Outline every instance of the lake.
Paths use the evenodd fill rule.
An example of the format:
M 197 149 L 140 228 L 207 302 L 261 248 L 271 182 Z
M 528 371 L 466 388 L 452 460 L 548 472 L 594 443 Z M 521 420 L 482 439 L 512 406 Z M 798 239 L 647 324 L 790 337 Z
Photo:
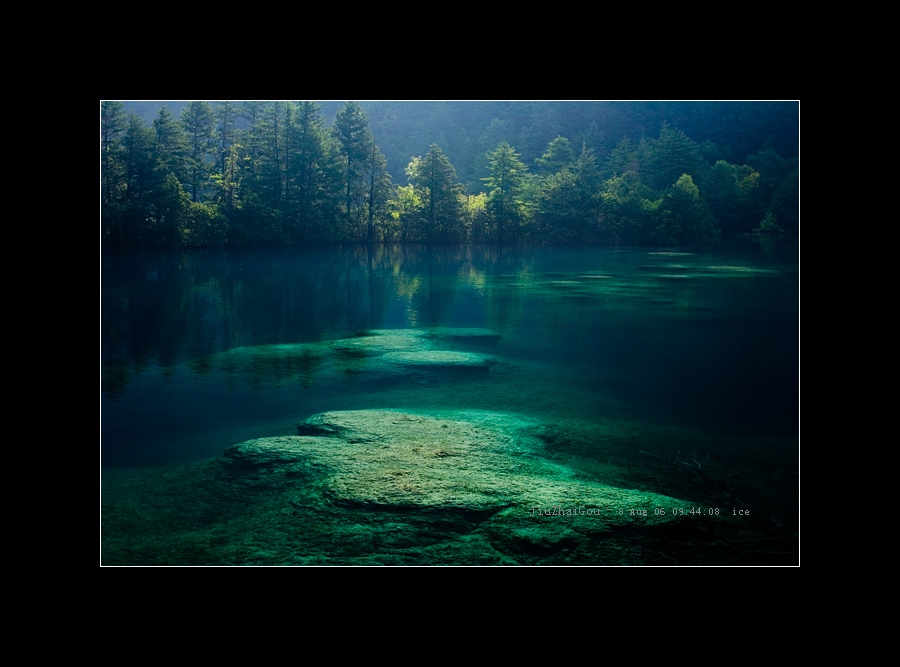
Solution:
M 101 260 L 101 476 L 102 564 L 177 565 L 491 565 L 782 565 L 799 563 L 799 251 L 796 243 L 742 240 L 698 249 L 590 249 L 555 247 L 350 247 L 311 251 L 148 252 L 104 255 Z

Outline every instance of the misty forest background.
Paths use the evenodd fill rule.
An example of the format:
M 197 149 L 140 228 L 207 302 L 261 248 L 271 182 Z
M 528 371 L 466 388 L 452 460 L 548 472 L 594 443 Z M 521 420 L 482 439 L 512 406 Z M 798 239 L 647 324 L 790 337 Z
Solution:
M 797 234 L 799 226 L 799 103 L 795 102 L 204 102 L 102 102 L 101 107 L 101 234 L 103 247 L 202 247 L 244 245 L 306 246 L 329 243 L 423 242 L 428 243 L 515 242 L 644 245 L 693 244 L 735 234 Z

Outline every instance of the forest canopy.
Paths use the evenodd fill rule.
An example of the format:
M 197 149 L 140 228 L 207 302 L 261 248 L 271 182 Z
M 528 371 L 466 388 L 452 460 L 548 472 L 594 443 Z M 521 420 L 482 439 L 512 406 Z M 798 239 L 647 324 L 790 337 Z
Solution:
M 649 245 L 695 244 L 731 234 L 796 234 L 799 230 L 799 102 L 386 102 L 236 101 L 138 102 L 101 101 L 101 239 L 104 247 L 200 247 L 253 244 L 303 246 L 330 243 L 420 242 L 425 243 L 518 242 Z

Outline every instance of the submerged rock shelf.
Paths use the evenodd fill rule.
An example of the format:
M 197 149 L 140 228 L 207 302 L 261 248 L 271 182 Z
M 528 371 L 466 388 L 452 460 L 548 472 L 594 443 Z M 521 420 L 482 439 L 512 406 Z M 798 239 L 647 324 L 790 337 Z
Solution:
M 307 343 L 281 344 L 234 348 L 211 358 L 210 363 L 228 372 L 254 376 L 267 375 L 282 379 L 300 377 L 307 382 L 313 377 L 323 379 L 337 375 L 351 373 L 374 378 L 402 378 L 403 374 L 427 372 L 437 373 L 464 370 L 485 370 L 500 361 L 494 356 L 471 351 L 473 345 L 490 345 L 501 339 L 498 334 L 488 329 L 436 327 L 431 329 L 392 329 L 363 331 L 351 338 Z M 454 345 L 463 345 L 468 351 L 459 351 L 447 348 Z
M 633 488 L 635 461 L 624 459 L 631 443 L 665 441 L 645 425 L 568 421 L 552 423 L 521 413 L 480 410 L 369 409 L 321 412 L 298 423 L 296 434 L 252 439 L 228 447 L 221 457 L 171 468 L 103 471 L 103 565 L 714 565 L 791 558 L 772 549 L 766 533 L 736 523 L 727 511 L 720 517 L 694 518 L 693 486 L 680 478 L 664 486 L 649 470 L 637 486 L 685 496 L 680 498 Z M 371 377 L 379 391 L 386 381 L 454 383 L 456 392 L 515 372 L 516 364 L 483 350 L 497 351 L 498 334 L 488 329 L 433 329 L 369 330 L 341 340 L 236 348 L 212 358 L 214 365 L 269 377 L 326 377 L 344 373 Z M 663 457 L 639 454 L 653 464 L 664 463 Z
M 672 507 L 690 507 L 692 503 L 659 494 L 612 487 L 581 478 L 576 470 L 548 459 L 544 450 L 551 426 L 518 414 L 475 411 L 429 413 L 395 410 L 364 410 L 321 413 L 298 424 L 299 435 L 250 440 L 230 447 L 220 459 L 184 467 L 139 484 L 112 476 L 104 501 L 104 563 L 113 564 L 624 564 L 669 563 L 664 555 L 673 534 L 684 534 L 685 521 L 671 514 Z M 153 484 L 155 492 L 147 495 L 145 484 Z

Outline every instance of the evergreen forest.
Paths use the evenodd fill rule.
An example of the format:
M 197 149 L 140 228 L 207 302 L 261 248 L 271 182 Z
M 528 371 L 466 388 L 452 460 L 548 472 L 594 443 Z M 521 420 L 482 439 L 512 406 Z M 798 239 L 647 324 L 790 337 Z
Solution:
M 200 101 L 164 103 L 101 101 L 101 246 L 105 248 L 177 248 L 255 245 L 302 247 L 338 243 L 460 243 L 515 242 L 594 245 L 692 245 L 735 234 L 796 235 L 799 231 L 799 102 L 424 102 Z

